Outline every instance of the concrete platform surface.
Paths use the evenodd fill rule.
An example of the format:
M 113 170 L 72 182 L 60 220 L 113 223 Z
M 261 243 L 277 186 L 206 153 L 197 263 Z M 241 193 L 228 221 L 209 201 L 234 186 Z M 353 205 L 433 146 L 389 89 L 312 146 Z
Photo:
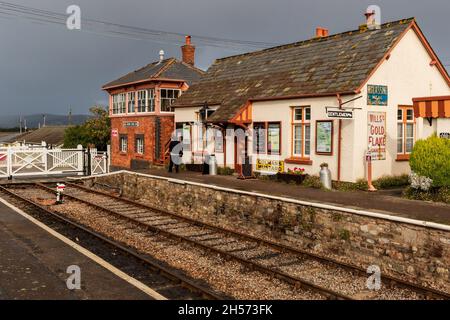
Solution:
M 0 203 L 0 300 L 22 299 L 27 300 L 75 300 L 98 299 L 102 300 L 123 299 L 142 300 L 151 298 L 145 293 L 68 245 L 50 234 L 2 203 Z M 69 290 L 65 282 L 70 275 L 66 273 L 67 267 L 75 264 L 81 268 L 81 290 Z

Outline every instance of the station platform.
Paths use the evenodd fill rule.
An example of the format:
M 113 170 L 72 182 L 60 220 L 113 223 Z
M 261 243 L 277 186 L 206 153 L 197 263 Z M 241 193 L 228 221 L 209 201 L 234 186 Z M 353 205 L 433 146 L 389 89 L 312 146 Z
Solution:
M 55 237 L 14 210 L 0 202 L 0 300 L 114 300 L 118 299 L 137 300 L 152 300 L 150 296 L 104 267 L 98 264 L 68 244 Z M 81 270 L 81 290 L 68 290 L 66 281 L 70 274 L 66 273 L 68 266 L 77 265 Z
M 132 170 L 135 172 L 152 175 L 160 176 L 189 181 L 245 191 L 249 192 L 253 192 L 305 201 L 341 206 L 348 208 L 372 211 L 395 216 L 450 225 L 450 205 L 448 204 L 413 200 L 409 200 L 401 197 L 401 190 L 383 190 L 376 192 L 354 191 L 327 191 L 278 182 L 257 179 L 241 180 L 234 176 L 215 176 L 203 175 L 200 173 L 186 171 L 178 173 L 169 173 L 165 170 L 161 169 L 148 169 L 146 170 Z

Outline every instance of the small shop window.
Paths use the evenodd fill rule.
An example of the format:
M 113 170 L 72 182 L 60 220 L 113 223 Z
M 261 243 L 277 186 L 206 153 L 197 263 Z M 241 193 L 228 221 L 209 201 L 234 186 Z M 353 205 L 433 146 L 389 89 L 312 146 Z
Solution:
M 265 123 L 254 123 L 253 128 L 253 135 L 254 153 L 258 154 L 262 154 L 266 153 L 266 128 Z
M 216 129 L 215 128 L 214 133 L 215 153 L 223 153 L 224 151 L 224 137 L 222 131 L 218 129 Z
M 136 135 L 135 138 L 135 152 L 142 155 L 144 154 L 144 135 Z
M 415 136 L 415 121 L 413 108 L 410 106 L 400 106 L 398 110 L 397 135 L 397 153 L 401 158 L 409 155 L 412 151 L 414 146 Z
M 267 135 L 267 148 L 268 154 L 274 155 L 278 155 L 281 154 L 281 123 L 277 122 L 279 123 L 270 123 L 268 124 Z
M 127 94 L 128 102 L 128 113 L 134 113 L 135 111 L 135 106 L 136 92 L 130 92 Z
M 127 153 L 128 149 L 128 139 L 127 135 L 120 135 L 119 138 L 119 144 L 120 152 L 125 153 Z
M 298 158 L 309 158 L 311 153 L 311 109 L 308 105 L 307 107 L 297 107 L 293 108 L 294 115 L 292 125 L 293 148 L 292 149 L 293 157 Z

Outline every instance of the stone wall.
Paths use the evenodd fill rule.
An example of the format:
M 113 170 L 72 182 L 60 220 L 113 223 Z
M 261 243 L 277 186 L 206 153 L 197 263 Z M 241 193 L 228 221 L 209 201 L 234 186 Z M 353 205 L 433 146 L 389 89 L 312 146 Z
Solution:
M 366 268 L 370 265 L 379 265 L 384 273 L 412 281 L 417 281 L 425 285 L 433 285 L 450 292 L 450 232 L 421 226 L 365 216 L 336 209 L 325 209 L 301 204 L 293 200 L 282 200 L 269 197 L 244 194 L 238 191 L 226 191 L 219 188 L 197 185 L 188 183 L 184 184 L 161 178 L 153 178 L 137 174 L 122 173 L 94 179 L 98 182 L 122 186 L 124 196 L 139 200 L 153 206 L 226 227 L 264 237 L 295 247 L 307 250 Z

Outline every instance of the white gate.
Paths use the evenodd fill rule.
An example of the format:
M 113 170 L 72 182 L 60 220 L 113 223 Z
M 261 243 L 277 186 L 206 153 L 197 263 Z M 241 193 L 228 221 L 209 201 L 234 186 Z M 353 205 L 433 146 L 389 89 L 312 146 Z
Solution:
M 86 174 L 95 175 L 109 173 L 109 152 L 99 152 L 95 149 L 84 150 L 81 145 L 76 149 L 48 149 L 44 147 L 39 147 L 35 148 L 29 147 L 16 147 L 0 148 L 0 178 L 11 177 L 72 174 L 81 175 Z
M 90 175 L 94 175 L 105 174 L 109 172 L 109 156 L 108 152 L 98 152 L 97 149 L 90 149 L 87 156 L 90 156 L 90 160 L 88 163 L 90 166 Z
M 83 155 L 84 151 L 82 147 L 75 149 L 47 149 L 44 147 L 33 148 L 29 147 L 9 147 L 11 148 L 0 149 L 0 177 L 51 175 L 66 174 L 78 174 L 80 175 L 84 173 L 84 163 Z
M 7 148 L 1 148 L 0 151 L 0 178 L 9 176 L 9 161 L 10 157 L 8 156 L 8 152 L 9 153 Z

